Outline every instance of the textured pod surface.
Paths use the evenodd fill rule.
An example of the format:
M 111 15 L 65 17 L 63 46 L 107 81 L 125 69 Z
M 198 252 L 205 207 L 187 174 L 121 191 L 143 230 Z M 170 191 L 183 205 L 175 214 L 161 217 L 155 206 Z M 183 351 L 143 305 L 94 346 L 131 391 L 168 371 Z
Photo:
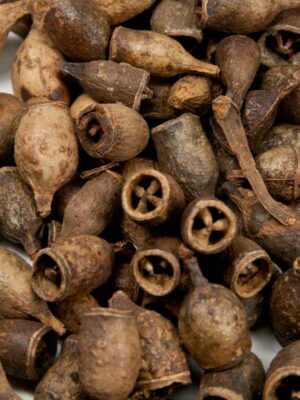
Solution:
M 262 144 L 257 150 L 258 154 L 262 153 L 273 148 L 288 145 L 298 148 L 300 147 L 300 129 L 299 125 L 283 124 L 278 125 L 274 125 L 271 130 L 267 133 L 265 138 Z
M 0 361 L 0 396 L 2 400 L 21 400 L 21 398 L 15 394 L 13 390 L 8 381 L 2 365 Z
M 53 200 L 52 209 L 52 214 L 57 220 L 62 221 L 64 216 L 65 208 L 66 210 L 67 205 L 73 196 L 81 189 L 85 182 L 77 177 L 75 177 L 65 185 L 57 192 L 56 193 Z
M 167 120 L 175 117 L 175 111 L 173 107 L 168 103 L 172 82 L 167 81 L 163 79 L 152 77 L 149 83 L 149 87 L 153 94 L 152 98 L 146 99 L 142 103 L 140 111 L 144 118 L 154 119 L 161 120 Z

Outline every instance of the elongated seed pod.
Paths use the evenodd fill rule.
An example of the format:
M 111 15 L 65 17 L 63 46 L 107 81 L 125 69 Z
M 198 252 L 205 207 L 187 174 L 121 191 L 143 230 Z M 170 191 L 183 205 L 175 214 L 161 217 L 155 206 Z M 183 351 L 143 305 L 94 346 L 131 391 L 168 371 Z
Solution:
M 6 373 L 9 375 L 26 380 L 35 381 L 39 380 L 53 363 L 55 359 L 57 344 L 57 339 L 55 333 L 48 327 L 38 322 L 33 321 L 19 320 L 0 320 L 0 360 Z
M 0 396 L 2 400 L 21 400 L 21 398 L 15 394 L 13 390 L 8 381 L 2 365 L 0 361 Z
M 52 214 L 58 221 L 62 221 L 63 219 L 65 210 L 67 205 L 73 196 L 74 195 L 81 189 L 85 182 L 78 177 L 75 176 L 74 178 L 65 185 L 57 192 L 56 193 L 53 200 L 52 209 Z

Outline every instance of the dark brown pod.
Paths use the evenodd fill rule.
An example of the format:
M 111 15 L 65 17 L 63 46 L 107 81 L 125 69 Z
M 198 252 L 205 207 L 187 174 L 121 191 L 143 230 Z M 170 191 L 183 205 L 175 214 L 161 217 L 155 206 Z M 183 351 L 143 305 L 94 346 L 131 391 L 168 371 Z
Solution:
M 299 149 L 300 145 L 300 125 L 281 124 L 279 125 L 274 125 L 270 131 L 267 134 L 261 146 L 257 149 L 257 153 L 260 154 L 268 150 L 281 146 L 289 145 Z
M 107 16 L 97 7 L 93 1 L 89 0 L 60 0 L 54 4 L 45 17 L 44 24 L 44 28 L 48 33 L 58 49 L 69 59 L 80 62 L 104 59 L 106 58 L 106 52 L 110 38 L 110 27 Z
M 84 388 L 88 395 L 96 399 L 117 400 L 123 400 L 127 398 L 133 389 L 136 383 L 142 363 L 141 343 L 135 317 L 131 311 L 122 311 L 110 309 L 100 308 L 90 311 L 82 316 L 82 323 L 79 334 L 78 347 L 79 373 L 80 380 Z
M 95 236 L 87 235 L 82 235 L 71 238 L 40 251 L 37 255 L 33 264 L 32 287 L 38 296 L 43 299 L 50 302 L 56 302 L 79 293 L 86 294 L 97 288 L 105 283 L 112 273 L 113 259 L 113 250 L 110 244 L 104 240 Z
M 62 73 L 69 75 L 76 79 L 83 88 L 85 92 L 98 102 L 103 103 L 120 103 L 136 110 L 138 110 L 143 99 L 151 98 L 152 93 L 147 86 L 150 78 L 150 74 L 143 69 L 134 67 L 128 64 L 122 63 L 116 63 L 112 61 L 93 61 L 88 63 L 64 63 L 61 68 Z
M 240 298 L 241 301 L 246 311 L 249 329 L 250 329 L 256 325 L 256 324 L 259 320 L 263 312 L 264 307 L 266 300 L 264 295 L 260 293 L 252 297 L 248 298 Z
M 2 365 L 0 361 L 0 398 L 3 400 L 21 400 L 21 398 L 15 394 L 13 390 L 8 381 Z
M 47 326 L 35 321 L 17 320 L 0 320 L 0 360 L 6 373 L 9 375 L 19 378 L 32 381 L 36 381 L 40 379 L 54 362 L 57 348 L 57 338 L 55 333 Z
M 77 347 L 78 341 L 76 335 L 70 335 L 63 343 L 61 353 L 59 358 L 51 368 L 47 372 L 39 383 L 35 390 L 34 396 L 35 400 L 51 400 L 55 399 L 74 400 L 83 400 L 87 399 L 87 395 L 84 392 L 81 384 L 79 380 L 78 369 Z
M 65 209 L 61 233 L 60 240 L 84 234 L 93 235 L 99 235 L 111 221 L 121 202 L 122 178 L 119 174 L 109 171 L 107 171 L 85 183 L 82 187 L 71 199 L 68 203 Z
M 222 370 L 230 368 L 240 363 L 250 351 L 251 347 L 251 341 L 249 333 L 246 313 L 242 304 L 233 292 L 223 286 L 209 283 L 203 276 L 201 272 L 196 258 L 187 249 L 187 255 L 184 255 L 183 261 L 185 266 L 190 272 L 194 288 L 189 293 L 186 297 L 181 307 L 179 317 L 179 333 L 184 345 L 200 367 L 206 370 Z
M 125 182 L 122 193 L 122 206 L 125 213 L 134 221 L 147 227 L 156 227 L 168 222 L 173 221 L 174 218 L 179 215 L 185 206 L 185 198 L 180 186 L 171 176 L 158 171 L 154 169 L 147 169 L 139 172 L 132 176 Z
M 168 120 L 175 117 L 175 111 L 173 107 L 168 103 L 172 83 L 165 79 L 161 79 L 153 77 L 151 77 L 150 81 L 148 86 L 153 93 L 152 97 L 143 101 L 141 105 L 141 109 L 140 111 L 144 118 L 154 119 L 161 120 Z
M 132 30 L 124 27 L 119 27 L 114 30 L 111 41 L 110 48 L 110 59 L 119 62 L 125 62 L 139 68 L 144 68 L 150 73 L 155 76 L 166 78 L 189 72 L 197 73 L 213 77 L 218 77 L 220 69 L 216 66 L 199 60 L 190 55 L 176 40 L 161 34 L 155 32 L 149 31 Z
M 16 167 L 4 167 L 0 169 L 0 202 L 1 206 L 0 217 L 0 232 L 2 236 L 15 243 L 20 243 L 24 246 L 26 253 L 30 256 L 32 256 L 40 249 L 39 234 L 43 224 L 42 218 L 38 214 L 31 189 L 27 186 L 21 178 Z
M 31 281 L 32 269 L 22 258 L 15 253 L 3 247 L 0 247 L 0 295 L 1 299 L 0 306 L 0 315 L 2 318 L 13 319 L 28 319 L 32 316 L 38 319 L 45 324 L 50 326 L 61 335 L 65 333 L 65 330 L 63 324 L 55 318 L 49 309 L 47 303 L 36 296 L 31 287 Z
M 296 341 L 279 352 L 273 360 L 267 374 L 266 380 L 263 393 L 263 400 L 283 400 L 288 399 L 297 400 L 299 397 L 299 388 L 300 366 L 300 341 Z
M 179 283 L 181 272 L 180 262 L 178 256 L 180 240 L 174 237 L 163 236 L 150 239 L 139 249 L 137 251 L 132 259 L 131 264 L 133 269 L 133 273 L 137 282 L 146 292 L 155 296 L 165 296 L 175 290 Z
M 200 386 L 199 400 L 211 400 L 215 399 L 238 400 L 250 400 L 258 398 L 261 398 L 262 393 L 265 380 L 265 372 L 262 364 L 259 358 L 255 354 L 251 353 L 246 356 L 242 363 L 227 371 L 219 372 L 208 372 L 203 375 Z
M 23 103 L 18 99 L 14 96 L 9 94 L 4 93 L 0 93 L 0 163 L 5 164 L 13 160 L 14 140 L 15 133 L 14 130 L 14 123 L 17 119 L 21 113 L 23 109 Z
M 155 146 L 160 167 L 162 171 L 172 176 L 180 185 L 188 202 L 197 197 L 210 197 L 214 195 L 218 177 L 218 166 L 210 142 L 209 142 L 203 129 L 199 118 L 193 114 L 187 113 L 179 117 L 152 129 L 151 133 Z
M 5 4 L 0 4 L 0 50 L 3 46 L 7 38 L 8 33 L 12 30 L 18 20 L 30 13 L 26 2 L 24 1 L 14 1 L 16 2 Z
M 225 203 L 219 200 L 211 198 L 212 199 L 196 199 L 187 206 L 182 215 L 181 222 L 181 235 L 185 243 L 195 251 L 206 254 L 214 254 L 220 252 L 230 245 L 237 233 L 237 220 L 235 215 Z
M 57 192 L 56 193 L 53 200 L 52 207 L 52 214 L 57 220 L 62 221 L 64 216 L 65 208 L 66 210 L 67 205 L 73 196 L 81 189 L 85 182 L 77 177 L 75 177 L 70 181 Z
M 131 219 L 124 212 L 120 220 L 120 229 L 123 236 L 125 240 L 133 244 L 137 248 L 141 248 L 145 242 L 153 236 L 153 234 L 152 230 L 138 224 Z

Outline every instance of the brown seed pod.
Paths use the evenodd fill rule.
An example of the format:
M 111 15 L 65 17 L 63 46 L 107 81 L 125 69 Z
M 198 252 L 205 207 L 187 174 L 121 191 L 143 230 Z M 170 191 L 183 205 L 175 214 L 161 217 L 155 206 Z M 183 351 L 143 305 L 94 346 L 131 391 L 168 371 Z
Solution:
M 97 101 L 101 103 L 120 103 L 139 111 L 142 100 L 152 97 L 152 93 L 147 86 L 151 75 L 143 69 L 134 67 L 128 64 L 122 63 L 117 63 L 110 61 L 93 61 L 88 63 L 64 63 L 61 68 L 62 73 L 71 76 L 76 79 L 83 88 L 85 92 L 91 96 Z
M 208 199 L 196 199 L 187 206 L 182 215 L 181 224 L 181 234 L 185 243 L 193 249 L 198 252 L 206 254 L 214 254 L 220 252 L 230 245 L 237 233 L 237 220 L 235 215 L 225 203 L 219 200 L 212 198 Z
M 79 62 L 97 60 L 106 58 L 106 52 L 110 38 L 110 27 L 107 16 L 95 4 L 92 0 L 58 0 L 49 11 L 45 17 L 44 23 L 44 27 L 58 49 L 69 59 L 74 60 Z
M 19 378 L 32 381 L 36 381 L 40 379 L 54 362 L 57 348 L 57 338 L 55 333 L 47 326 L 35 321 L 17 320 L 12 319 L 10 320 L 0 320 L 0 360 L 6 373 L 9 375 Z
M 139 68 L 144 68 L 150 73 L 155 76 L 166 78 L 189 72 L 197 73 L 213 77 L 218 77 L 219 73 L 219 67 L 199 60 L 190 55 L 176 40 L 161 34 L 155 32 L 149 31 L 132 30 L 124 27 L 119 27 L 114 30 L 111 41 L 110 48 L 110 59 L 114 61 L 125 62 Z
M 43 217 L 49 216 L 51 210 L 51 205 L 54 193 L 66 184 L 74 175 L 76 171 L 78 162 L 78 146 L 71 117 L 67 108 L 63 103 L 46 101 L 41 99 L 34 103 L 29 105 L 22 115 L 19 122 L 16 132 L 15 143 L 15 160 L 21 177 L 32 187 L 38 212 Z
M 231 368 L 241 362 L 250 351 L 251 347 L 251 341 L 248 328 L 246 312 L 242 304 L 235 294 L 223 286 L 209 283 L 202 275 L 196 258 L 187 250 L 183 260 L 185 267 L 190 271 L 192 280 L 194 287 L 186 297 L 181 307 L 179 317 L 179 330 L 180 336 L 185 346 L 200 367 L 207 370 L 219 370 Z
M 38 296 L 43 299 L 50 302 L 56 302 L 79 293 L 86 294 L 104 284 L 112 273 L 113 259 L 113 252 L 112 248 L 108 242 L 95 236 L 87 235 L 81 235 L 68 239 L 53 246 L 42 250 L 37 255 L 33 264 L 32 287 Z
M 60 239 L 61 240 L 84 234 L 93 235 L 97 235 L 101 233 L 112 220 L 114 214 L 117 210 L 121 201 L 121 193 L 123 181 L 120 175 L 111 171 L 108 171 L 86 182 L 82 187 L 71 199 L 68 203 L 65 209 Z
M 168 222 L 174 221 L 174 218 L 179 215 L 185 206 L 185 200 L 184 195 L 179 185 L 171 176 L 153 169 L 147 169 L 139 172 L 132 176 L 125 182 L 122 193 L 122 206 L 125 213 L 134 221 L 147 227 L 157 227 Z
M 60 189 L 54 196 L 53 202 L 52 205 L 52 214 L 58 221 L 62 221 L 64 216 L 65 208 L 66 210 L 67 205 L 71 199 L 83 186 L 85 182 L 77 177 L 75 177 Z
M 163 388 L 170 387 L 176 383 L 183 385 L 191 383 L 190 373 L 186 357 L 181 347 L 179 338 L 176 330 L 170 321 L 169 321 L 156 312 L 136 306 L 123 292 L 116 292 L 109 302 L 111 308 L 119 310 L 131 310 L 135 316 L 142 346 L 142 365 L 136 385 L 138 389 L 154 391 Z
M 274 125 L 270 131 L 267 134 L 261 146 L 257 149 L 257 153 L 260 154 L 264 152 L 273 148 L 286 145 L 290 145 L 296 148 L 300 147 L 300 125 L 281 124 L 279 125 Z
M 249 329 L 250 329 L 256 325 L 256 324 L 259 320 L 263 312 L 263 310 L 266 300 L 265 295 L 264 295 L 260 293 L 248 298 L 240 298 L 240 299 L 243 304 L 246 311 Z
M 7 162 L 11 163 L 13 159 L 14 141 L 15 132 L 14 131 L 14 123 L 17 119 L 21 113 L 23 109 L 23 104 L 20 100 L 13 96 L 9 94 L 4 93 L 0 93 L 0 163 L 8 165 Z
M 261 398 L 265 379 L 265 374 L 263 366 L 259 358 L 255 354 L 251 353 L 246 356 L 242 363 L 227 371 L 219 372 L 213 372 L 205 373 L 201 381 L 200 387 L 199 400 L 227 399 L 230 400 L 251 400 L 257 398 Z
M 27 319 L 31 316 L 36 318 L 45 324 L 50 326 L 61 335 L 65 333 L 65 330 L 63 324 L 55 318 L 49 309 L 47 303 L 36 296 L 31 287 L 31 281 L 32 269 L 22 258 L 15 253 L 3 247 L 0 247 L 0 293 L 1 297 L 0 308 L 0 315 L 2 318 L 13 319 Z
M 153 236 L 152 230 L 148 229 L 145 227 L 138 224 L 132 220 L 124 213 L 121 217 L 119 224 L 120 224 L 120 229 L 123 236 L 125 240 L 133 244 L 138 249 L 142 247 L 145 242 Z
M 279 352 L 273 360 L 268 371 L 263 393 L 263 400 L 282 400 L 289 399 L 296 400 L 299 398 L 299 394 L 300 358 L 300 341 L 297 341 L 289 345 Z
M 21 400 L 21 398 L 15 394 L 13 390 L 8 381 L 2 365 L 0 361 L 0 398 L 3 400 Z
M 172 176 L 180 185 L 188 202 L 197 197 L 210 197 L 214 195 L 218 177 L 218 166 L 211 146 L 206 136 L 198 117 L 190 113 L 186 113 L 179 117 L 152 129 L 151 133 L 156 150 L 160 168 L 164 172 Z
M 78 376 L 78 363 L 77 350 L 78 340 L 76 335 L 71 335 L 63 342 L 61 354 L 59 358 L 55 363 L 48 371 L 38 385 L 35 390 L 34 396 L 35 400 L 50 400 L 54 399 L 75 400 L 84 400 L 88 398 L 84 392 Z
M 122 175 L 126 181 L 132 177 L 132 176 L 141 171 L 151 169 L 159 170 L 158 164 L 157 161 L 152 160 L 152 159 L 140 157 L 136 157 L 128 161 L 122 165 L 122 169 L 121 171 Z
M 0 202 L 1 206 L 0 217 L 0 233 L 6 238 L 12 242 L 17 243 L 21 243 L 24 247 L 26 252 L 29 256 L 33 256 L 40 248 L 40 244 L 38 236 L 43 224 L 42 220 L 37 213 L 37 211 L 31 189 L 24 183 L 19 174 L 17 168 L 13 167 L 2 167 L 0 170 Z
M 14 1 L 16 2 L 5 4 L 0 3 L 0 49 L 2 48 L 7 38 L 8 33 L 12 30 L 18 20 L 30 13 L 26 2 L 24 1 Z
M 181 241 L 174 237 L 165 236 L 161 237 L 155 237 L 150 239 L 137 251 L 132 259 L 131 264 L 133 269 L 133 273 L 137 282 L 146 292 L 155 296 L 164 296 L 174 291 L 179 284 L 181 272 L 180 263 L 178 256 L 179 248 Z
M 153 93 L 152 98 L 147 99 L 142 102 L 140 111 L 144 118 L 154 119 L 161 120 L 168 120 L 175 117 L 175 110 L 168 102 L 169 97 L 172 84 L 171 82 L 165 79 L 161 79 L 153 77 L 151 77 L 149 84 L 149 88 Z
M 133 389 L 137 380 L 142 361 L 141 352 L 141 345 L 136 321 L 132 312 L 101 308 L 97 308 L 87 313 L 82 316 L 82 323 L 79 334 L 78 345 L 79 374 L 80 380 L 87 394 L 95 399 L 120 400 L 127 398 Z

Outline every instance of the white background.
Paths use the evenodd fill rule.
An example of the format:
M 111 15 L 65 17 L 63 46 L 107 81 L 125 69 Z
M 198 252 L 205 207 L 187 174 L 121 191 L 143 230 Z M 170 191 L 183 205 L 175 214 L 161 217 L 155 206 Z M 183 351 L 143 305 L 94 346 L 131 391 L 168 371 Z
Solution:
M 252 334 L 253 344 L 253 352 L 260 357 L 266 369 L 268 368 L 271 361 L 276 354 L 281 348 L 268 327 L 257 327 Z M 21 42 L 21 40 L 14 35 L 10 35 L 6 44 L 0 55 L 0 92 L 12 93 L 10 74 L 11 67 L 14 57 L 16 51 Z M 33 385 L 26 382 L 11 380 L 12 383 L 18 394 L 24 399 L 28 400 L 33 398 L 32 394 L 33 392 Z M 197 384 L 192 387 L 184 388 L 179 391 L 176 395 L 172 396 L 172 399 L 177 400 L 196 400 L 198 389 Z M 8 245 L 4 242 L 0 244 Z M 196 371 L 196 376 L 199 375 Z

